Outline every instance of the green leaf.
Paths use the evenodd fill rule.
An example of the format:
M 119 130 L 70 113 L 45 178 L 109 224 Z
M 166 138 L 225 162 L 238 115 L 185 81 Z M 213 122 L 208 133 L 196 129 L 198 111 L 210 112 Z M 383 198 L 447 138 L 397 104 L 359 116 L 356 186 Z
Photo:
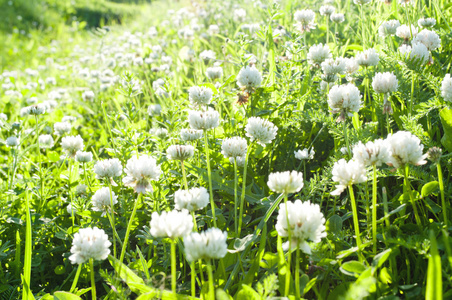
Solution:
M 366 270 L 366 268 L 363 264 L 363 263 L 356 261 L 349 261 L 342 264 L 342 266 L 340 268 L 341 272 L 347 275 L 357 277 Z
M 448 108 L 446 107 L 440 111 L 440 116 L 441 122 L 443 126 L 444 131 L 444 135 L 441 140 L 442 145 L 450 152 L 452 152 L 452 111 Z
M 261 298 L 259 294 L 252 288 L 250 286 L 244 285 L 242 283 L 242 288 L 237 294 L 236 300 L 261 300 Z
M 422 187 L 421 193 L 421 197 L 423 198 L 430 195 L 439 187 L 439 183 L 436 181 L 432 181 L 427 183 Z
M 388 249 L 384 251 L 375 255 L 374 259 L 372 263 L 372 266 L 376 268 L 377 268 L 381 267 L 384 262 L 388 259 L 392 251 L 392 249 Z
M 61 291 L 59 291 L 54 293 L 54 299 L 57 300 L 81 300 L 82 298 L 74 294 L 67 292 Z
M 326 230 L 329 232 L 335 233 L 339 233 L 342 229 L 342 222 L 343 224 L 342 218 L 337 215 L 332 215 L 334 216 L 330 217 L 326 223 Z

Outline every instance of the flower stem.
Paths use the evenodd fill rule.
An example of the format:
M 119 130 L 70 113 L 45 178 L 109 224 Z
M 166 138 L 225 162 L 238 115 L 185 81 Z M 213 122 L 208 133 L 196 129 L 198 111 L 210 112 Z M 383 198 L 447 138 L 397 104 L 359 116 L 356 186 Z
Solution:
M 71 207 L 71 211 L 72 227 L 76 226 L 75 225 L 75 217 L 74 213 L 75 209 L 74 207 L 72 194 L 71 189 L 72 165 L 72 161 L 70 158 L 68 161 L 68 167 L 69 171 L 68 178 L 68 192 L 70 199 Z
M 121 253 L 120 256 L 120 265 L 118 274 L 119 273 L 120 275 L 121 268 L 128 242 L 131 228 L 136 212 L 138 204 L 139 203 L 141 198 L 142 198 L 142 193 L 139 193 L 137 199 L 134 204 L 133 210 L 129 220 L 127 228 L 126 233 L 122 247 Z
M 183 176 L 183 180 L 184 184 L 186 190 L 188 191 L 188 185 L 187 180 L 185 166 L 184 167 L 184 162 L 185 161 L 181 160 L 181 167 Z
M 215 212 L 215 204 L 213 198 L 213 191 L 212 187 L 211 170 L 210 165 L 209 150 L 207 134 L 207 132 L 205 129 L 204 133 L 205 145 L 206 158 L 208 177 L 209 183 L 209 187 L 210 201 L 212 213 L 213 223 L 214 227 L 217 227 Z
M 196 276 L 196 272 L 195 263 L 194 261 L 190 263 L 191 273 L 191 296 L 194 297 L 196 296 L 196 280 L 195 282 Z
M 97 299 L 96 294 L 96 292 L 94 268 L 93 258 L 90 258 L 89 262 L 90 266 L 91 276 L 91 282 L 92 290 L 91 288 L 92 298 L 93 300 L 96 299 Z
M 447 206 L 445 201 L 445 197 L 443 179 L 442 169 L 439 161 L 437 164 L 437 169 L 439 185 L 440 190 L 442 207 L 443 213 L 444 222 L 447 230 L 448 227 L 447 208 Z
M 249 154 L 252 146 L 252 144 L 250 144 L 247 150 L 247 152 L 245 158 L 244 170 L 243 174 L 242 185 L 242 190 L 240 202 L 239 217 L 239 221 L 238 232 L 237 237 L 240 238 L 241 230 L 242 226 L 243 208 L 246 190 L 246 186 L 247 170 Z
M 292 244 L 291 231 L 291 227 L 289 221 L 288 210 L 287 203 L 288 201 L 288 197 L 287 193 L 284 193 L 285 210 L 286 214 L 286 218 L 288 235 L 289 248 L 288 251 L 288 259 L 286 271 L 285 284 L 285 294 L 283 295 L 287 296 L 289 295 L 290 285 L 291 273 L 290 269 L 291 265 L 291 250 Z
M 171 285 L 172 291 L 175 295 L 176 293 L 176 241 L 171 241 Z
M 372 196 L 372 222 L 373 242 L 373 250 L 375 256 L 377 249 L 377 237 L 376 239 L 377 233 L 377 173 L 376 166 L 374 163 L 373 168 L 373 175 Z
M 72 293 L 75 289 L 77 285 L 79 277 L 81 272 L 82 266 L 82 264 L 79 264 L 73 281 L 70 289 L 70 293 Z
M 238 183 L 237 176 L 237 162 L 235 157 L 234 160 L 234 218 L 235 230 L 236 234 L 238 231 L 237 212 L 237 207 L 238 203 L 237 194 Z
M 344 120 L 343 123 L 343 129 L 344 135 L 347 151 L 347 157 L 349 157 L 350 153 L 351 153 L 350 148 L 348 135 L 347 126 L 346 120 Z
M 353 217 L 354 226 L 356 238 L 356 241 L 358 249 L 358 256 L 360 261 L 362 261 L 361 250 L 361 241 L 359 227 L 358 214 L 356 202 L 352 185 L 349 185 L 348 187 L 351 201 Z
M 409 194 L 409 196 L 411 203 L 412 204 L 416 222 L 420 227 L 422 225 L 418 212 L 416 204 L 412 196 L 409 179 L 408 177 L 409 173 L 409 165 L 407 164 L 404 168 L 404 190 L 404 194 Z
M 301 294 L 300 291 L 300 286 L 299 282 L 300 278 L 300 251 L 299 247 L 297 247 L 296 252 L 296 260 L 295 279 L 295 289 L 296 299 L 300 299 Z
M 107 179 L 109 188 L 110 198 L 110 205 L 111 225 L 113 233 L 113 253 L 115 258 L 117 257 L 116 240 L 116 232 L 115 225 L 114 206 L 112 194 L 112 189 L 110 180 Z
M 211 259 L 208 259 L 207 262 L 207 270 L 208 274 L 209 290 L 208 295 L 210 295 L 206 298 L 211 299 L 215 299 L 214 283 L 212 267 L 211 263 Z

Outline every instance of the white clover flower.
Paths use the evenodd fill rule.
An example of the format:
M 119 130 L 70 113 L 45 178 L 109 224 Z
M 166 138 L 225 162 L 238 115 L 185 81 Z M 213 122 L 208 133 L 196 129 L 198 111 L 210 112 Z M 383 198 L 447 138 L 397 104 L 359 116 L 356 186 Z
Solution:
M 344 58 L 345 64 L 346 74 L 349 76 L 353 75 L 353 74 L 359 70 L 359 65 L 356 59 L 354 58 Z
M 423 149 L 424 147 L 421 143 L 420 139 L 415 136 L 409 132 L 405 131 L 398 131 L 397 133 L 389 135 L 386 140 L 390 146 L 391 152 L 391 157 L 388 164 L 393 166 L 396 168 L 402 167 L 408 164 L 416 165 L 416 166 L 425 164 L 426 160 L 427 154 L 423 154 Z
M 194 105 L 207 105 L 209 104 L 211 100 L 213 95 L 213 91 L 210 88 L 206 87 L 194 86 L 189 89 L 189 101 Z
M 153 128 L 155 129 L 150 129 L 150 131 L 149 132 L 162 139 L 166 137 L 168 134 L 168 130 L 165 128 Z
M 61 136 L 65 134 L 70 132 L 72 127 L 72 126 L 70 123 L 66 122 L 56 122 L 54 125 L 54 131 L 56 135 Z
M 82 150 L 84 147 L 84 142 L 80 135 L 76 135 L 78 136 L 67 136 L 62 138 L 61 142 L 61 146 L 66 152 L 69 157 L 75 157 L 76 152 Z
M 82 163 L 87 163 L 92 161 L 93 155 L 92 153 L 88 151 L 86 152 L 81 151 L 77 151 L 75 157 L 76 161 Z
M 98 179 L 111 178 L 120 176 L 122 173 L 123 168 L 121 162 L 116 158 L 111 158 L 113 159 L 108 159 L 100 161 L 97 162 L 94 166 L 93 170 L 96 175 L 97 180 Z
M 6 139 L 6 145 L 9 147 L 15 147 L 19 145 L 20 143 L 20 141 L 18 137 L 14 136 L 11 136 Z
M 444 99 L 446 101 L 452 102 L 452 79 L 450 74 L 446 74 L 443 80 L 442 79 L 441 90 L 441 95 Z
M 198 188 L 192 188 L 188 190 L 180 190 L 176 191 L 174 197 L 175 205 L 175 209 L 180 210 L 186 209 L 191 212 L 202 209 L 208 205 L 209 201 L 209 195 L 208 190 L 203 187 Z
M 216 55 L 214 51 L 212 50 L 205 50 L 200 53 L 200 59 L 207 63 L 211 60 L 215 60 L 216 59 Z
M 189 124 L 192 129 L 199 130 L 207 130 L 215 128 L 219 126 L 219 113 L 211 108 L 210 108 L 206 111 L 199 111 L 191 110 L 189 111 L 188 120 Z
M 246 11 L 242 8 L 238 9 L 235 9 L 233 13 L 233 16 L 234 20 L 243 22 L 245 19 L 246 15 Z
M 193 222 L 192 217 L 187 210 L 177 211 L 179 210 L 173 210 L 169 212 L 163 211 L 160 216 L 157 212 L 153 212 L 150 223 L 150 231 L 151 235 L 157 238 L 162 237 L 162 238 L 166 237 L 174 239 L 183 237 L 189 234 L 193 229 Z
M 339 74 L 344 74 L 346 70 L 346 60 L 343 59 L 345 58 L 339 57 L 335 59 L 327 59 L 323 62 L 321 63 L 321 67 L 325 75 L 329 76 Z
M 354 184 L 365 182 L 367 181 L 366 170 L 360 161 L 354 160 L 353 159 L 347 162 L 345 159 L 341 159 L 333 165 L 332 173 L 333 177 L 332 176 L 333 181 L 340 183 L 336 186 L 336 190 L 330 193 L 334 196 L 339 196 L 345 189 Z
M 331 13 L 330 19 L 332 22 L 337 23 L 341 23 L 345 21 L 345 19 L 344 14 L 340 13 L 333 13 L 332 15 Z
M 52 136 L 51 135 L 45 134 L 46 135 L 41 135 L 38 137 L 39 143 L 40 148 L 52 148 L 54 144 L 54 140 Z
M 66 210 L 70 216 L 71 215 L 74 213 L 74 215 L 77 211 L 77 209 L 75 207 L 73 208 L 71 203 L 69 203 L 66 208 Z
M 316 243 L 320 242 L 322 238 L 326 237 L 325 226 L 325 219 L 318 204 L 313 204 L 309 201 L 301 202 L 301 200 L 295 200 L 295 202 L 287 202 L 287 211 L 285 202 L 280 204 L 279 212 L 277 218 L 277 222 L 275 226 L 279 236 L 288 238 L 290 229 L 292 241 L 291 240 L 292 249 L 298 248 L 307 254 L 311 254 L 311 249 L 307 241 L 310 241 Z
M 82 99 L 85 101 L 90 101 L 94 99 L 95 97 L 95 95 L 93 91 L 89 90 L 82 93 Z
M 260 86 L 262 81 L 262 77 L 260 71 L 255 68 L 257 67 L 253 66 L 247 66 L 242 68 L 239 72 L 237 76 L 237 85 L 241 88 L 251 90 Z
M 361 95 L 358 88 L 352 84 L 347 84 L 345 85 L 336 85 L 332 87 L 328 95 L 328 104 L 333 114 L 340 113 L 338 121 L 343 121 L 347 115 L 351 117 L 353 112 L 358 112 L 361 106 Z
M 353 147 L 352 151 L 353 153 L 353 159 L 359 162 L 366 167 L 372 165 L 380 166 L 384 163 L 389 162 L 391 156 L 391 152 L 389 143 L 385 140 L 381 139 L 376 139 L 378 140 L 368 142 L 364 145 L 361 141 Z
M 393 35 L 395 35 L 397 31 L 397 29 L 400 25 L 400 22 L 397 20 L 393 19 L 391 20 L 385 21 L 380 25 L 379 30 L 379 35 L 384 38 L 385 37 Z
M 241 157 L 245 157 L 247 152 L 247 143 L 246 139 L 239 137 L 231 137 L 233 138 L 228 138 L 223 140 L 222 145 L 222 149 L 221 153 L 226 157 L 224 158 L 235 158 L 239 156 Z
M 148 112 L 149 116 L 157 116 L 161 114 L 161 111 L 162 109 L 161 105 L 157 104 L 151 104 L 148 108 Z
M 335 7 L 334 7 L 330 5 L 324 5 L 322 6 L 321 6 L 319 11 L 320 13 L 320 15 L 325 16 L 329 16 L 335 12 Z
M 131 157 L 128 161 L 124 170 L 127 176 L 123 178 L 123 182 L 125 186 L 130 186 L 138 193 L 152 192 L 152 186 L 150 182 L 152 180 L 158 180 L 161 174 L 161 170 L 159 166 L 157 166 L 156 161 L 153 157 L 146 155 L 142 155 L 137 158 L 136 156 Z
M 315 27 L 316 24 L 314 22 L 315 16 L 315 12 L 309 9 L 305 9 L 303 10 L 297 10 L 294 14 L 294 19 L 298 24 L 296 25 L 300 26 L 299 29 L 301 33 L 306 32 L 308 32 Z
M 294 150 L 295 157 L 296 159 L 301 160 L 310 160 L 314 158 L 315 153 L 314 148 L 311 148 L 310 152 L 307 147 L 306 149 L 295 151 Z
M 167 155 L 168 159 L 173 160 L 180 160 L 182 161 L 191 158 L 194 154 L 194 147 L 190 145 L 172 145 L 167 148 Z
M 224 257 L 227 253 L 227 232 L 223 232 L 217 228 L 210 228 L 205 231 L 200 233 L 196 232 L 192 232 L 188 235 L 184 237 L 184 246 L 187 259 L 190 262 L 195 261 L 201 259 L 219 259 Z
M 293 171 L 288 171 L 284 172 L 269 173 L 268 184 L 269 188 L 273 191 L 279 193 L 284 193 L 286 194 L 299 192 L 304 185 L 303 175 L 301 172 Z
M 30 106 L 29 109 L 29 114 L 36 115 L 40 115 L 45 113 L 46 111 L 46 106 L 44 104 L 40 103 L 40 104 Z
M 79 232 L 75 233 L 71 249 L 72 254 L 69 258 L 72 264 L 82 264 L 90 260 L 91 258 L 95 260 L 103 260 L 107 258 L 110 252 L 109 247 L 111 246 L 111 242 L 108 239 L 107 233 L 106 235 L 103 229 L 93 228 L 84 228 L 79 230 Z
M 77 184 L 75 191 L 76 195 L 86 195 L 87 191 L 87 187 L 88 188 L 85 184 L 79 184 L 78 186 Z
M 76 121 L 77 119 L 76 117 L 72 116 L 65 116 L 62 118 L 62 122 L 65 123 L 71 123 Z
M 424 29 L 416 35 L 413 39 L 412 44 L 419 43 L 421 43 L 426 46 L 429 51 L 431 51 L 435 50 L 441 46 L 441 40 L 436 32 L 430 30 Z
M 403 24 L 396 28 L 396 36 L 397 36 L 402 39 L 406 41 L 405 42 L 409 41 L 412 37 L 414 38 L 417 34 L 418 33 L 418 29 L 413 25 L 410 26 L 410 27 L 404 24 Z M 410 28 L 411 26 L 411 30 Z
M 320 65 L 321 63 L 327 59 L 333 58 L 332 57 L 332 55 L 328 46 L 329 45 L 324 45 L 320 43 L 321 44 L 314 45 L 310 47 L 307 56 L 308 61 L 312 64 L 316 65 Z
M 270 143 L 276 136 L 277 132 L 277 127 L 271 122 L 265 119 L 258 117 L 252 117 L 248 119 L 248 123 L 245 127 L 246 132 L 246 136 L 250 137 L 253 142 L 255 140 L 264 147 L 266 143 Z
M 25 107 L 21 108 L 19 115 L 20 113 L 20 117 L 25 117 L 29 115 L 30 113 L 30 107 L 28 106 L 29 107 Z
M 218 25 L 214 24 L 210 24 L 212 25 L 209 25 L 208 30 L 209 34 L 212 35 L 218 34 L 220 33 L 220 29 L 219 29 Z
M 117 199 L 118 198 L 112 190 L 111 193 L 111 198 L 110 195 L 110 189 L 107 187 L 103 187 L 96 191 L 92 198 L 91 202 L 93 206 L 93 211 L 96 211 L 103 212 L 102 216 L 104 216 L 106 212 L 110 209 L 111 204 L 111 200 L 113 201 L 113 205 L 114 205 L 118 202 Z
M 420 43 L 415 43 L 411 46 L 407 45 L 403 45 L 398 48 L 399 52 L 406 58 L 412 60 L 420 62 L 421 64 L 425 64 L 429 59 L 430 58 L 430 54 L 427 48 L 424 44 Z
M 238 167 L 244 167 L 245 165 L 245 160 L 246 162 L 245 156 L 239 156 L 235 157 L 235 162 L 236 162 Z M 231 164 L 234 164 L 234 158 L 232 157 L 230 157 L 229 160 Z
M 358 52 L 355 57 L 355 58 L 357 62 L 360 66 L 368 67 L 377 65 L 379 61 L 379 55 L 376 51 L 376 50 L 372 48 L 370 49 L 365 50 L 362 52 Z
M 223 68 L 220 66 L 213 66 L 215 67 L 210 67 L 206 69 L 206 75 L 209 79 L 213 80 L 218 79 L 223 77 Z
M 436 25 L 436 19 L 432 18 L 422 18 L 418 20 L 418 25 L 421 27 L 432 27 Z
M 383 73 L 378 73 L 375 74 L 375 75 L 372 82 L 372 86 L 376 93 L 387 93 L 396 92 L 398 88 L 398 81 L 396 76 L 392 73 L 387 72 Z
M 203 134 L 203 130 L 189 129 L 182 129 L 180 133 L 181 139 L 185 141 L 194 141 L 201 138 Z

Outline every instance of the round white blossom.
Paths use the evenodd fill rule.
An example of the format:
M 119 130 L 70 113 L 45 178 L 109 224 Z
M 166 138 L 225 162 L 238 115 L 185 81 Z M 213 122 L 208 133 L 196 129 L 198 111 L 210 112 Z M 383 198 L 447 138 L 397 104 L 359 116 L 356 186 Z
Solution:
M 189 89 L 189 99 L 192 104 L 197 105 L 205 105 L 209 104 L 212 98 L 213 93 L 211 89 L 207 87 L 194 86 Z
M 374 165 L 379 166 L 385 163 L 389 162 L 391 154 L 390 146 L 386 140 L 380 139 L 376 139 L 378 140 L 368 142 L 364 145 L 361 141 L 353 147 L 353 159 L 361 163 L 362 165 L 367 166 Z
M 152 192 L 152 186 L 150 182 L 152 180 L 158 180 L 161 174 L 161 170 L 159 166 L 157 166 L 156 161 L 153 157 L 146 155 L 142 155 L 137 158 L 136 156 L 131 157 L 127 162 L 126 167 L 124 170 L 127 176 L 123 178 L 123 182 L 125 186 L 131 187 L 138 193 Z
M 96 191 L 92 198 L 91 202 L 93 206 L 93 211 L 96 211 L 103 212 L 103 216 L 109 209 L 111 205 L 111 199 L 114 205 L 118 202 L 117 199 L 118 198 L 115 193 L 111 190 L 111 198 L 110 195 L 110 189 L 107 187 L 103 187 Z
M 209 79 L 213 80 L 218 79 L 222 77 L 223 77 L 223 68 L 220 66 L 213 66 L 215 67 L 210 67 L 206 69 L 206 75 Z
M 352 84 L 347 84 L 345 85 L 336 85 L 332 87 L 328 95 L 328 103 L 332 113 L 340 113 L 339 121 L 345 120 L 346 115 L 351 116 L 353 112 L 358 112 L 361 106 L 361 95 L 358 88 Z
M 409 41 L 411 38 L 416 36 L 418 32 L 418 29 L 413 25 L 410 26 L 410 27 L 404 24 L 403 24 L 396 28 L 396 36 L 405 40 L 405 41 Z
M 186 209 L 191 212 L 201 209 L 207 206 L 209 202 L 209 194 L 206 188 L 202 187 L 198 188 L 192 188 L 188 190 L 180 190 L 176 191 L 174 197 L 175 205 L 175 209 L 179 210 Z
M 421 43 L 426 46 L 429 51 L 433 51 L 441 46 L 441 40 L 436 32 L 431 30 L 423 29 L 422 31 L 418 33 L 414 39 L 413 38 L 412 44 L 419 43 Z
M 151 116 L 157 116 L 161 114 L 162 109 L 161 105 L 157 104 L 151 104 L 148 108 L 148 114 Z
M 107 233 L 106 235 L 103 229 L 93 228 L 88 228 L 80 229 L 79 232 L 75 233 L 71 249 L 72 254 L 69 258 L 72 264 L 82 264 L 90 260 L 91 258 L 95 260 L 103 260 L 107 258 L 110 252 L 109 247 L 111 246 L 111 242 L 108 239 Z
M 237 76 L 237 85 L 241 88 L 250 89 L 248 90 L 256 88 L 260 86 L 262 81 L 262 77 L 260 71 L 255 68 L 257 67 L 253 66 L 247 66 L 242 68 L 239 72 Z
M 321 6 L 319 11 L 320 13 L 320 15 L 325 16 L 329 16 L 335 12 L 335 7 L 334 7 L 330 5 L 324 5 L 322 6 Z
M 446 74 L 446 75 L 443 80 L 441 86 L 441 95 L 444 99 L 446 101 L 452 102 L 452 79 L 450 74 Z
M 388 163 L 396 168 L 405 166 L 407 164 L 418 165 L 422 165 L 426 163 L 427 154 L 423 154 L 423 149 L 424 147 L 421 143 L 420 139 L 409 132 L 405 131 L 398 131 L 397 133 L 389 135 L 386 140 L 390 146 L 391 152 L 391 157 Z
M 44 134 L 46 135 L 40 135 L 38 139 L 39 140 L 39 144 L 40 148 L 52 148 L 54 144 L 54 140 L 52 136 L 48 134 Z
M 56 122 L 54 125 L 54 131 L 56 135 L 61 136 L 65 134 L 70 132 L 72 127 L 72 126 L 70 123 L 66 122 Z
M 86 101 L 89 101 L 94 99 L 95 97 L 95 95 L 93 91 L 89 90 L 82 93 L 82 99 Z
M 372 86 L 376 93 L 389 93 L 397 91 L 398 86 L 398 82 L 397 77 L 392 73 L 387 72 L 383 73 L 376 73 L 374 77 L 372 82 Z
M 368 67 L 377 65 L 379 61 L 379 55 L 376 51 L 376 50 L 372 48 L 370 49 L 365 50 L 362 52 L 358 52 L 355 57 L 357 62 L 360 66 Z
M 432 18 L 422 18 L 418 20 L 418 25 L 421 27 L 432 27 L 436 25 L 436 19 Z
M 430 58 L 430 54 L 427 48 L 424 44 L 420 43 L 415 43 L 411 46 L 407 45 L 403 45 L 398 48 L 399 52 L 406 58 L 412 60 L 420 62 L 422 64 L 426 63 L 429 59 Z
M 244 158 L 247 152 L 247 143 L 246 139 L 239 137 L 231 137 L 233 138 L 228 138 L 223 140 L 222 145 L 222 149 L 221 153 L 226 157 L 224 158 L 235 158 L 239 156 Z
M 310 160 L 314 158 L 315 153 L 314 148 L 311 148 L 310 152 L 307 147 L 306 149 L 295 151 L 294 150 L 295 157 L 296 159 L 301 160 Z
M 121 176 L 123 168 L 121 162 L 116 158 L 111 158 L 113 159 L 108 159 L 100 161 L 97 162 L 94 166 L 93 170 L 96 175 L 96 179 L 111 178 Z
M 62 138 L 61 142 L 61 146 L 66 152 L 68 156 L 73 157 L 75 156 L 76 152 L 82 150 L 84 147 L 84 142 L 80 135 L 76 135 L 78 136 L 67 136 Z
M 227 253 L 227 232 L 223 232 L 217 228 L 210 228 L 205 231 L 200 233 L 196 232 L 192 232 L 184 238 L 184 245 L 186 256 L 188 261 L 192 262 L 201 259 L 219 259 L 224 257 Z
M 310 47 L 307 56 L 308 61 L 312 64 L 319 65 L 324 61 L 328 59 L 332 58 L 332 55 L 328 46 L 329 45 L 324 45 L 320 43 L 321 44 L 314 45 Z
M 245 127 L 246 132 L 246 136 L 250 137 L 251 139 L 256 141 L 263 146 L 268 143 L 269 143 L 276 137 L 277 131 L 277 127 L 271 122 L 265 119 L 258 117 L 252 117 L 248 119 L 248 123 Z
M 182 161 L 192 157 L 194 154 L 194 147 L 190 145 L 172 145 L 167 148 L 167 155 L 168 159 L 173 160 L 180 160 Z
M 341 57 L 339 57 L 335 59 L 327 59 L 323 62 L 321 64 L 322 71 L 323 71 L 325 75 L 327 75 L 344 74 L 346 70 L 346 61 Z
M 345 17 L 344 14 L 340 13 L 333 13 L 332 15 L 331 13 L 330 19 L 332 22 L 337 23 L 341 23 L 345 21 Z
M 293 171 L 287 171 L 283 172 L 269 173 L 268 184 L 269 188 L 273 191 L 279 193 L 284 193 L 286 194 L 299 192 L 304 185 L 303 175 L 301 172 Z
M 320 242 L 322 238 L 326 237 L 325 226 L 325 219 L 323 214 L 320 210 L 320 206 L 318 204 L 314 204 L 309 201 L 303 202 L 300 200 L 295 200 L 295 202 L 280 203 L 279 213 L 277 217 L 277 222 L 275 226 L 279 236 L 284 237 L 289 237 L 289 229 L 290 227 L 292 249 L 298 248 L 307 254 L 311 254 L 311 249 L 307 241 L 310 241 L 316 243 Z
M 19 145 L 20 141 L 18 137 L 14 136 L 11 136 L 6 139 L 6 145 L 9 147 L 15 147 Z
M 187 210 L 177 211 L 179 210 L 173 210 L 169 212 L 163 211 L 160 215 L 156 212 L 152 213 L 150 224 L 150 231 L 151 235 L 157 238 L 162 237 L 162 238 L 166 237 L 174 239 L 183 237 L 189 234 L 193 229 L 193 222 L 192 217 Z
M 380 26 L 379 29 L 379 34 L 381 37 L 392 36 L 390 35 L 395 35 L 398 27 L 400 26 L 400 22 L 397 20 L 393 19 L 393 20 L 384 21 Z
M 182 129 L 180 133 L 181 139 L 185 141 L 193 141 L 201 138 L 203 134 L 203 132 L 202 130 L 190 129 Z
M 216 59 L 216 55 L 214 51 L 212 50 L 205 50 L 200 53 L 200 59 L 207 63 L 208 62 L 211 60 L 215 60 Z
M 199 130 L 207 130 L 215 128 L 219 126 L 219 113 L 211 108 L 210 108 L 206 111 L 199 111 L 191 110 L 189 111 L 188 120 L 189 124 L 192 129 Z
M 356 160 L 351 160 L 347 162 L 345 159 L 341 159 L 333 165 L 332 173 L 333 177 L 332 176 L 333 181 L 340 183 L 336 186 L 336 190 L 330 193 L 334 196 L 339 196 L 346 188 L 354 184 L 361 183 L 367 181 L 366 170 L 362 163 Z

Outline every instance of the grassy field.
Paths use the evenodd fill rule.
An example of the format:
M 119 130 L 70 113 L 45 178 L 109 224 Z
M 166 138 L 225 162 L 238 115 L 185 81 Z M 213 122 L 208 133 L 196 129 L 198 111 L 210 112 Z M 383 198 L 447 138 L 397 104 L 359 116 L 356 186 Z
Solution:
M 451 213 L 452 93 L 452 3 L 443 0 L 386 2 L 362 0 L 310 1 L 104 1 L 0 0 L 0 60 L 0 153 L 0 299 L 354 299 L 452 299 L 452 272 Z

